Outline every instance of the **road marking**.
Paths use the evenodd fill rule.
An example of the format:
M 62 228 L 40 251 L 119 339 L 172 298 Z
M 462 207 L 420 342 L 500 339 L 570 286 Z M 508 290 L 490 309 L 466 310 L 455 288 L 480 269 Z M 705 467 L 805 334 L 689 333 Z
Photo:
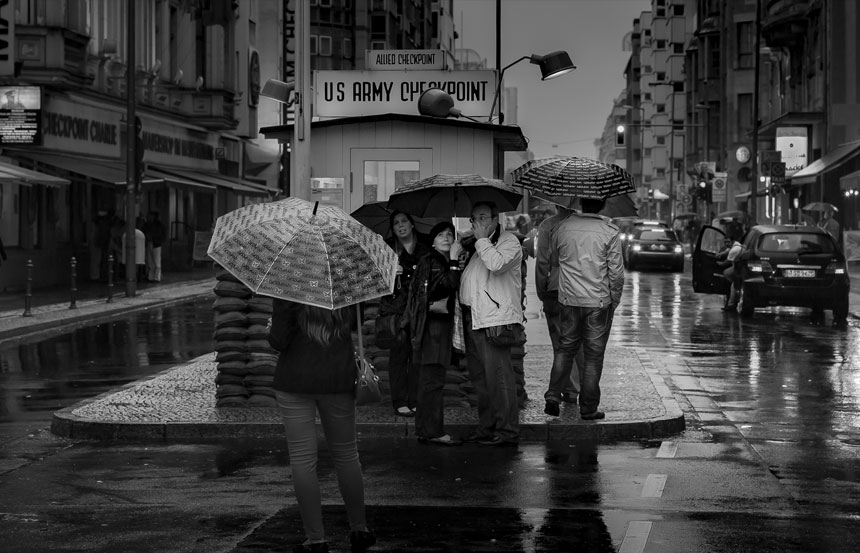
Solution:
M 643 553 L 652 527 L 652 522 L 648 521 L 631 521 L 628 526 L 625 536 L 617 553 Z
M 663 441 L 656 455 L 656 458 L 674 458 L 677 452 L 678 446 L 677 442 L 669 441 Z
M 663 490 L 667 479 L 667 475 L 661 474 L 649 474 L 643 487 L 641 497 L 646 498 L 658 498 L 662 496 Z

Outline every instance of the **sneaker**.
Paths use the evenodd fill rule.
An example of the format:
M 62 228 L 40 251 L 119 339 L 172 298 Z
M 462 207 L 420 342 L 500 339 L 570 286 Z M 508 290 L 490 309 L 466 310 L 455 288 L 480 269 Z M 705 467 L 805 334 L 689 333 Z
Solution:
M 431 438 L 427 438 L 419 437 L 419 442 L 430 444 L 449 446 L 457 446 L 462 445 L 462 441 L 455 438 L 448 434 L 437 437 Z
M 495 435 L 490 438 L 487 438 L 477 441 L 478 445 L 484 446 L 495 447 L 518 447 L 518 441 L 512 441 L 504 440 L 500 437 Z
M 560 409 L 559 402 L 554 401 L 550 400 L 547 400 L 545 406 L 544 412 L 549 415 L 557 417 L 560 416 Z
M 415 417 L 415 412 L 407 406 L 401 406 L 396 409 L 395 412 L 396 415 L 404 417 Z
M 605 413 L 596 409 L 595 411 L 588 413 L 581 413 L 579 417 L 583 420 L 596 420 L 605 418 Z
M 350 531 L 350 537 L 351 549 L 352 553 L 362 553 L 372 546 L 376 543 L 376 536 L 372 531 L 369 530 L 365 531 Z
M 577 405 L 577 394 L 573 392 L 563 392 L 561 395 L 561 401 L 565 403 L 570 404 Z
M 477 443 L 483 440 L 492 438 L 492 435 L 487 436 L 487 435 L 480 434 L 476 431 L 475 431 L 460 439 L 463 443 Z

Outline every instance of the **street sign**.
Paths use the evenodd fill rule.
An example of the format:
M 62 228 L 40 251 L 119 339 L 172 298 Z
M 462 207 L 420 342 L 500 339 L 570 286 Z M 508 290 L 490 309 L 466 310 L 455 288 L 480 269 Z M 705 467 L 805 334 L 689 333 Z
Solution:
M 679 194 L 679 197 L 681 201 L 681 203 L 685 206 L 689 206 L 693 203 L 691 195 L 685 192 Z
M 727 202 L 727 191 L 726 187 L 727 181 L 727 172 L 717 172 L 712 180 L 711 201 L 714 202 Z
M 758 176 L 765 177 L 770 177 L 772 170 L 772 162 L 766 161 L 762 161 L 760 168 L 760 175 Z
M 770 172 L 771 178 L 771 183 L 775 185 L 783 185 L 785 182 L 785 178 L 786 164 L 783 162 L 772 163 Z
M 760 158 L 763 165 L 766 161 L 771 163 L 776 162 L 781 162 L 782 158 L 782 152 L 778 150 L 765 150 L 760 153 Z

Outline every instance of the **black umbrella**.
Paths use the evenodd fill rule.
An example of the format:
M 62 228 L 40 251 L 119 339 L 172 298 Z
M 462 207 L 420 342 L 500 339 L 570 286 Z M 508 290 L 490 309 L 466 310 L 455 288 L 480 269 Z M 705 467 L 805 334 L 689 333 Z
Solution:
M 633 177 L 624 169 L 616 165 L 586 158 L 563 156 L 530 160 L 512 172 L 513 180 L 515 184 L 529 190 L 556 196 L 570 196 L 582 198 L 604 199 L 635 192 Z
M 378 234 L 388 239 L 391 236 L 389 223 L 391 214 L 396 210 L 388 209 L 386 201 L 374 201 L 363 205 L 350 214 L 355 219 Z M 416 232 L 427 235 L 434 225 L 447 219 L 444 218 L 418 217 L 413 216 Z
M 387 205 L 388 209 L 402 211 L 418 217 L 468 217 L 471 213 L 472 205 L 480 201 L 494 202 L 499 212 L 514 211 L 520 202 L 523 194 L 517 189 L 498 179 L 484 177 L 476 174 L 456 175 L 437 174 L 433 176 L 406 184 L 390 196 Z

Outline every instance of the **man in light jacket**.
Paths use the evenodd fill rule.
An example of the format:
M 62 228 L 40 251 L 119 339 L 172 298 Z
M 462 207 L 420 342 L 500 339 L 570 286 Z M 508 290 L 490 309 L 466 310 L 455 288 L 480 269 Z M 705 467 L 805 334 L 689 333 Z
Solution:
M 581 368 L 580 415 L 583 420 L 603 419 L 606 415 L 598 409 L 600 398 L 599 382 L 602 372 L 605 352 L 615 309 L 620 302 L 624 283 L 624 273 L 618 227 L 597 214 L 604 206 L 604 200 L 582 199 L 582 213 L 571 215 L 558 225 L 551 241 L 552 261 L 559 265 L 559 301 L 561 305 L 560 326 L 560 348 L 563 361 L 560 370 L 551 375 L 549 389 L 545 395 L 547 414 L 557 416 L 562 392 L 568 383 L 575 354 L 582 346 L 584 354 L 584 364 Z
M 535 268 L 535 278 L 536 294 L 541 301 L 553 350 L 553 363 L 550 371 L 560 371 L 564 359 L 561 355 L 559 346 L 560 324 L 560 305 L 558 299 L 558 266 L 551 263 L 551 253 L 550 246 L 553 234 L 558 225 L 571 214 L 574 210 L 561 206 L 557 206 L 557 213 L 545 219 L 540 223 L 535 254 L 536 261 Z M 561 396 L 561 401 L 576 405 L 580 387 L 579 367 L 583 364 L 583 357 L 580 349 L 570 370 L 570 382 L 566 389 Z
M 511 359 L 511 347 L 491 344 L 486 338 L 486 329 L 498 325 L 523 323 L 521 266 L 522 260 L 522 248 L 517 237 L 500 226 L 495 203 L 479 202 L 473 205 L 471 219 L 475 240 L 475 251 L 462 273 L 459 294 L 463 315 L 467 362 L 471 379 L 478 395 L 478 429 L 465 440 L 488 446 L 516 446 L 519 441 L 519 413 L 514 371 Z

